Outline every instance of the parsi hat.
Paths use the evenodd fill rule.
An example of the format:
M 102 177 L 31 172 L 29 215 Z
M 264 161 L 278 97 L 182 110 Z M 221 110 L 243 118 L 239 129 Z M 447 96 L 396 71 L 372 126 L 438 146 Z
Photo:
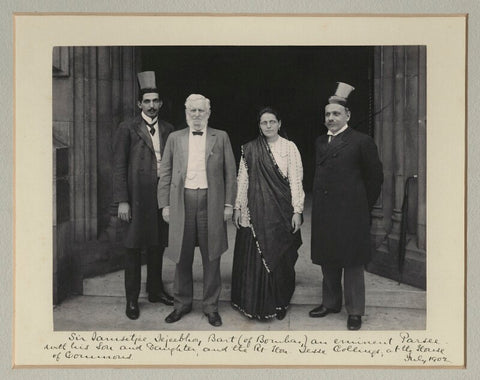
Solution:
M 155 77 L 155 72 L 153 71 L 145 71 L 137 74 L 138 83 L 139 83 L 140 90 L 149 89 L 157 89 Z
M 337 88 L 335 94 L 328 99 L 328 103 L 331 104 L 339 104 L 345 107 L 347 106 L 347 101 L 350 94 L 355 88 L 352 86 L 346 83 L 341 82 L 337 82 Z

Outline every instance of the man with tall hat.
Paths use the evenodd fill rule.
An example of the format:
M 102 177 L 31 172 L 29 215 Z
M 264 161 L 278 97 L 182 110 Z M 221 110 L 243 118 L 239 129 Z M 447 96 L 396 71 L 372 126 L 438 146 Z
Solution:
M 372 138 L 349 127 L 350 111 L 347 105 L 347 98 L 354 88 L 347 84 L 339 82 L 335 95 L 331 96 L 325 108 L 325 125 L 329 132 L 316 140 L 316 162 L 313 189 L 311 257 L 314 264 L 321 265 L 323 275 L 322 290 L 322 304 L 309 312 L 310 317 L 324 317 L 331 313 L 339 313 L 342 307 L 342 271 L 344 279 L 344 289 L 345 307 L 348 315 L 347 326 L 349 330 L 360 330 L 365 308 L 364 266 L 370 261 L 371 255 L 370 232 L 370 213 L 379 195 L 383 179 L 383 173 L 376 146 Z
M 220 257 L 228 249 L 226 223 L 232 217 L 234 200 L 236 195 L 236 166 L 229 138 L 226 132 L 207 126 L 210 113 L 210 100 L 202 95 L 194 94 L 187 97 L 185 104 L 186 120 L 188 127 L 172 133 L 168 138 L 160 168 L 160 179 L 158 185 L 158 206 L 162 208 L 165 221 L 169 222 L 169 244 L 167 256 L 176 263 L 174 286 L 174 310 L 164 319 L 168 323 L 176 322 L 192 310 L 193 289 L 192 266 L 195 246 L 199 245 L 203 267 L 203 311 L 212 326 L 217 327 L 223 323 L 218 312 L 218 301 L 221 288 Z
M 167 137 L 175 129 L 172 125 L 158 117 L 162 102 L 153 71 L 148 71 L 137 74 L 140 88 L 137 104 L 142 113 L 132 119 L 121 123 L 116 133 L 113 147 L 114 153 L 113 184 L 114 202 L 118 203 L 118 218 L 127 224 L 123 243 L 126 248 L 125 263 L 126 316 L 136 320 L 139 316 L 138 298 L 140 293 L 141 275 L 141 252 L 146 250 L 147 262 L 147 283 L 148 301 L 153 302 L 161 302 L 167 305 L 173 305 L 173 298 L 165 291 L 162 279 L 163 253 L 167 244 L 168 226 L 163 220 L 157 205 L 157 184 L 160 174 L 159 169 Z

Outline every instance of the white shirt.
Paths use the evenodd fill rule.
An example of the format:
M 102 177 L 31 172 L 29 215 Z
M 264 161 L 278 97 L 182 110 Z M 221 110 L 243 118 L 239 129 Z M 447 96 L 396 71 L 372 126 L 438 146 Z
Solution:
M 339 134 L 343 132 L 348 128 L 348 124 L 345 124 L 341 129 L 334 133 L 329 130 L 327 133 L 328 137 L 328 141 L 330 144 L 333 135 L 334 138 L 335 137 Z
M 281 172 L 288 178 L 292 199 L 292 204 L 294 213 L 302 213 L 304 209 L 304 205 L 305 195 L 302 184 L 303 176 L 303 167 L 300 154 L 295 144 L 291 141 L 285 139 L 280 136 L 275 142 L 269 144 L 270 149 Z M 242 156 L 240 163 L 237 179 L 237 195 L 235 203 L 235 209 L 241 209 L 241 215 L 240 224 L 245 227 L 249 226 L 248 211 L 248 172 L 245 161 Z
M 193 129 L 189 127 L 189 137 L 188 160 L 185 184 L 185 188 L 192 189 L 204 189 L 208 188 L 208 185 L 206 171 L 206 158 L 205 154 L 206 148 L 206 128 L 202 129 L 203 134 L 201 136 L 197 135 L 193 135 Z
M 161 158 L 160 145 L 159 129 L 158 122 L 158 116 L 153 127 L 155 131 L 156 132 L 152 135 L 150 131 L 151 129 L 147 124 L 146 127 L 151 138 L 154 149 L 155 155 L 156 155 L 157 167 L 157 177 L 159 177 L 159 171 Z M 147 123 L 152 124 L 153 120 L 155 120 L 156 119 L 152 119 L 146 115 L 142 112 L 142 117 Z

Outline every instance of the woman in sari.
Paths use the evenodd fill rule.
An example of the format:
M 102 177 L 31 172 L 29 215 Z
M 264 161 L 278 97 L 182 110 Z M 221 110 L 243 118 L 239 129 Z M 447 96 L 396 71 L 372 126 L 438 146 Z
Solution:
M 261 110 L 258 115 L 260 132 L 257 138 L 242 146 L 242 153 L 237 180 L 238 184 L 238 191 L 234 209 L 233 220 L 237 230 L 234 253 L 232 276 L 231 305 L 250 319 L 268 320 L 275 317 L 280 320 L 284 318 L 295 288 L 295 273 L 294 266 L 298 257 L 297 251 L 302 243 L 300 232 L 305 195 L 302 187 L 303 169 L 300 154 L 294 143 L 280 136 L 281 122 L 279 115 L 274 109 L 268 107 Z

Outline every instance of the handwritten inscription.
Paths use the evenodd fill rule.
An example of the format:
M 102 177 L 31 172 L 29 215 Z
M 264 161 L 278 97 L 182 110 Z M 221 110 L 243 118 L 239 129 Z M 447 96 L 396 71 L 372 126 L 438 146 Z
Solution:
M 98 361 L 107 362 L 131 362 L 148 352 L 188 358 L 192 356 L 210 355 L 237 354 L 242 356 L 247 354 L 283 357 L 290 355 L 327 358 L 353 354 L 375 364 L 380 363 L 375 359 L 392 357 L 409 365 L 445 365 L 449 363 L 447 346 L 437 338 L 403 332 L 379 339 L 345 338 L 322 338 L 321 333 L 302 335 L 289 334 L 273 337 L 266 334 L 233 334 L 223 333 L 197 334 L 189 332 L 177 333 L 162 332 L 155 335 L 136 333 L 125 334 L 92 332 L 88 333 L 72 332 L 64 341 L 52 342 L 44 345 L 43 349 L 55 362 L 72 363 Z

